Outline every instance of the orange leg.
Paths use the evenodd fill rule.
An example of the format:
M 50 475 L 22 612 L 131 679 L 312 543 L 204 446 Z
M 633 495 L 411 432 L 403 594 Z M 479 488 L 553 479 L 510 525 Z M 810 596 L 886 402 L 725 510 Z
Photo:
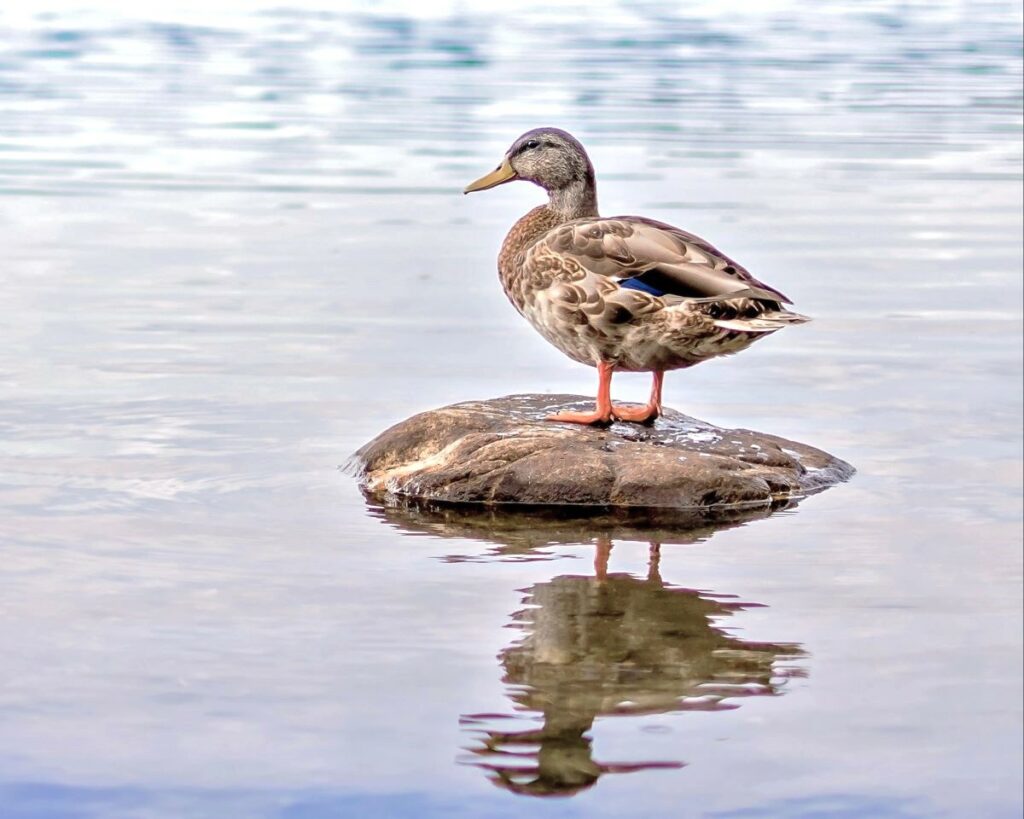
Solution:
M 612 409 L 613 416 L 616 420 L 640 423 L 651 423 L 662 413 L 662 390 L 664 375 L 664 371 L 653 371 L 652 388 L 648 404 L 641 408 L 617 406 Z
M 599 383 L 595 411 L 590 413 L 570 411 L 564 411 L 548 417 L 545 420 L 583 424 L 609 424 L 613 419 L 610 389 L 613 369 L 613 364 L 603 362 L 598 365 Z

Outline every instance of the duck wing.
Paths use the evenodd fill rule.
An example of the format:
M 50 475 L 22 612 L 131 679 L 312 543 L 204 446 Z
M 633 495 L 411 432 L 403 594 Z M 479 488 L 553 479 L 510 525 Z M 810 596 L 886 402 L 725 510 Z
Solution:
M 540 238 L 529 255 L 558 256 L 570 264 L 574 262 L 584 270 L 612 280 L 619 286 L 661 297 L 667 296 L 714 301 L 746 298 L 777 303 L 792 303 L 784 294 L 757 279 L 744 268 L 701 238 L 673 226 L 643 217 L 624 216 L 620 217 L 578 219 L 559 225 Z

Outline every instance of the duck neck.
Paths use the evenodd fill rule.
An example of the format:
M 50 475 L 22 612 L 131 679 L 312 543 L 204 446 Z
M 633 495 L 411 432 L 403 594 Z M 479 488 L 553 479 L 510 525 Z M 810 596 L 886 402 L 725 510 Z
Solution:
M 596 183 L 592 172 L 588 172 L 585 178 L 575 180 L 565 187 L 548 191 L 549 197 L 549 206 L 558 216 L 562 222 L 580 218 L 598 216 L 596 189 Z

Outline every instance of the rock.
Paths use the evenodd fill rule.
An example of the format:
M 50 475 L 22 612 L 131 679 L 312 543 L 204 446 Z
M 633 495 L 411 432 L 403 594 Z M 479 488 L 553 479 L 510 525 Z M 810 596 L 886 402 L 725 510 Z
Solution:
M 810 446 L 763 433 L 719 428 L 670 409 L 651 426 L 617 422 L 606 429 L 545 421 L 544 417 L 560 410 L 592 408 L 593 399 L 566 395 L 515 395 L 484 401 L 464 402 L 414 416 L 388 429 L 355 453 L 354 461 L 363 490 L 374 497 L 401 497 L 451 504 L 672 508 L 677 509 L 725 509 L 731 507 L 767 507 L 820 490 L 850 477 L 855 472 L 849 464 Z

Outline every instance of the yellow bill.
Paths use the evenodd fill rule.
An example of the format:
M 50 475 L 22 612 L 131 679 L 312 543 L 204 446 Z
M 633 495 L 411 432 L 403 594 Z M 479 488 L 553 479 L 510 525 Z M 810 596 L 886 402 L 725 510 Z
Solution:
M 463 193 L 467 194 L 473 192 L 485 190 L 516 179 L 517 175 L 506 157 L 496 169 L 466 186 Z

